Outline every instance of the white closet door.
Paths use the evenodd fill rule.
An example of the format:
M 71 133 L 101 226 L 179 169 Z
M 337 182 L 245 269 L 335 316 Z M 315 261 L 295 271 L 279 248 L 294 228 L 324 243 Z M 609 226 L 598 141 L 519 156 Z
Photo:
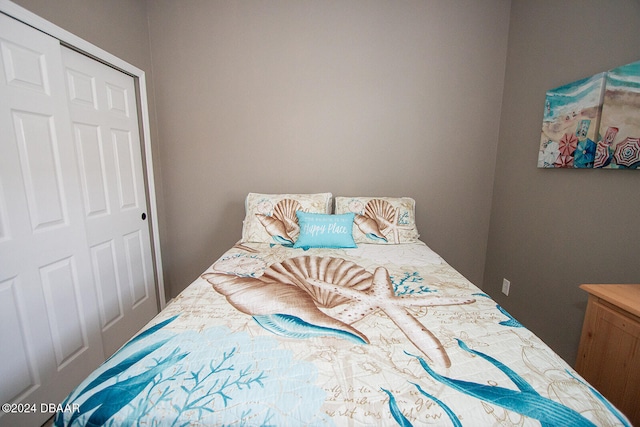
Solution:
M 87 244 L 81 187 L 65 93 L 65 83 L 59 42 L 0 13 L 0 249 L 0 250 L 0 402 L 24 402 L 38 405 L 34 414 L 0 414 L 0 425 L 37 425 L 52 415 L 41 411 L 40 403 L 57 403 L 104 359 L 98 319 L 91 258 Z
M 157 314 L 157 301 L 140 138 L 134 78 L 60 45 L 58 40 L 0 13 L 0 402 L 34 404 L 35 413 L 0 413 L 0 426 L 39 425 L 53 414 L 42 410 L 42 404 L 57 404 L 87 375 Z
M 149 321 L 157 311 L 157 303 L 147 210 L 134 78 L 66 47 L 62 52 L 70 113 L 84 200 L 83 209 L 95 281 L 105 356 L 109 356 Z

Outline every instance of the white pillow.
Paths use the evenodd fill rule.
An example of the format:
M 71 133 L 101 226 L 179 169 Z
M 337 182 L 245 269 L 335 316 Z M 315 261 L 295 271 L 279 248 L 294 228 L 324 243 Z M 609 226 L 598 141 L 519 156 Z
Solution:
M 419 237 L 415 221 L 415 200 L 409 197 L 339 197 L 334 198 L 336 202 L 335 213 L 339 214 L 353 212 L 355 216 L 353 231 L 355 243 L 391 244 L 410 243 L 418 241 Z
M 331 213 L 332 193 L 304 194 L 271 194 L 249 193 L 245 202 L 246 215 L 243 223 L 242 242 L 271 243 L 289 245 L 293 245 L 297 238 L 299 233 L 298 219 L 295 212 L 300 211 L 314 213 Z

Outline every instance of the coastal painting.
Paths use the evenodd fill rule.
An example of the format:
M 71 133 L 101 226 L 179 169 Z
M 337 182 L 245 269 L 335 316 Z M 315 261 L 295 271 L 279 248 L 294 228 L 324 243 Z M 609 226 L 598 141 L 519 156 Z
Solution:
M 640 61 L 610 70 L 607 74 L 600 126 L 600 137 L 597 145 L 595 162 L 594 167 L 598 168 L 621 169 L 640 169 Z
M 604 88 L 607 73 L 602 73 L 547 91 L 538 159 L 538 168 L 593 168 L 596 154 L 596 148 L 599 135 L 600 118 L 602 110 Z

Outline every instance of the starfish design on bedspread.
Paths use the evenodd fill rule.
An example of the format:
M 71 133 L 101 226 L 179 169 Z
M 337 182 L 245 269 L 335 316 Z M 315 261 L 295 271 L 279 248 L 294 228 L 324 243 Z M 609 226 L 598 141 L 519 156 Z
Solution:
M 451 363 L 446 351 L 436 336 L 410 313 L 411 308 L 469 304 L 476 301 L 472 298 L 453 298 L 434 296 L 396 296 L 387 268 L 378 267 L 373 274 L 353 262 L 339 258 L 311 256 L 302 256 L 271 264 L 260 277 L 239 276 L 226 269 L 218 272 L 214 263 L 213 271 L 203 274 L 204 278 L 238 310 L 254 317 L 261 325 L 274 332 L 297 337 L 314 336 L 304 332 L 312 329 L 324 331 L 316 334 L 326 334 L 330 330 L 332 335 L 354 339 L 359 342 L 368 343 L 367 336 L 354 327 L 354 323 L 379 310 L 385 313 L 418 349 L 436 364 L 449 368 Z M 333 316 L 322 310 L 338 307 L 344 306 L 339 314 Z
M 444 348 L 436 336 L 410 313 L 407 309 L 414 307 L 426 307 L 469 304 L 476 301 L 472 298 L 452 298 L 433 296 L 409 297 L 399 297 L 395 296 L 393 285 L 387 270 L 383 267 L 378 267 L 374 273 L 371 287 L 365 291 L 361 291 L 328 283 L 318 280 L 310 279 L 309 283 L 320 288 L 352 300 L 354 304 L 345 309 L 345 314 L 350 324 L 379 309 L 385 313 L 418 349 L 439 365 L 449 367 L 451 363 Z

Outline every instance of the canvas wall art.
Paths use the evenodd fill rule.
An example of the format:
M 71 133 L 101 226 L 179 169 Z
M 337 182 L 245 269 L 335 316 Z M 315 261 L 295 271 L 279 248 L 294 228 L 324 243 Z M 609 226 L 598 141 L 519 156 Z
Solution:
M 538 164 L 539 168 L 593 168 L 606 73 L 599 74 L 547 91 L 546 96 Z
M 617 68 L 547 91 L 538 160 L 538 168 L 587 168 L 636 169 L 640 168 L 640 61 Z
M 601 167 L 615 169 L 636 169 L 640 167 L 640 61 L 616 68 L 607 73 L 600 128 L 601 138 L 598 143 L 594 167 Z

